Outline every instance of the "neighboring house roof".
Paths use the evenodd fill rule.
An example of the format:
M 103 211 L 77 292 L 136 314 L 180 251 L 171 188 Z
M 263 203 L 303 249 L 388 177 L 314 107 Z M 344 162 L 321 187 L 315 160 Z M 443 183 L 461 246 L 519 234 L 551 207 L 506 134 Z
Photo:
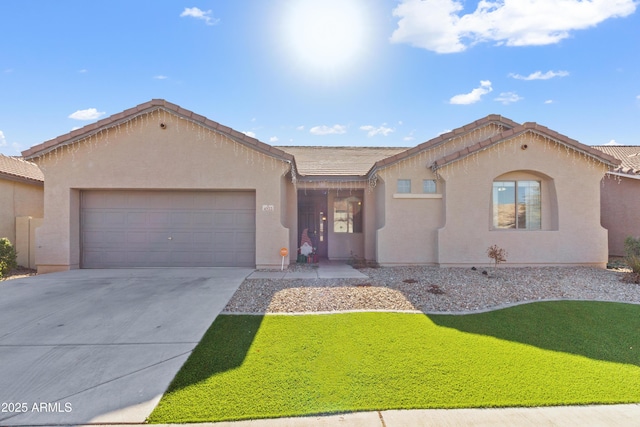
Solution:
M 630 146 L 608 145 L 603 146 L 593 146 L 593 148 L 616 158 L 622 162 L 615 172 L 634 175 L 640 175 L 640 146 Z
M 294 156 L 298 170 L 300 176 L 346 176 L 365 177 L 374 163 L 407 150 L 407 147 L 343 147 L 299 146 L 279 146 L 278 148 Z
M 611 167 L 617 167 L 621 161 L 608 154 L 587 145 L 581 143 L 546 127 L 533 122 L 527 122 L 502 132 L 490 138 L 459 150 L 435 161 L 432 166 L 432 169 L 436 170 L 444 166 L 467 157 L 471 155 L 489 148 L 494 145 L 513 138 L 527 132 L 532 132 L 540 135 L 597 160 Z
M 44 178 L 42 171 L 35 164 L 18 157 L 11 157 L 0 154 L 0 178 L 8 179 L 42 185 Z
M 202 116 L 161 99 L 154 99 L 147 102 L 78 129 L 66 134 L 32 147 L 22 153 L 27 160 L 39 157 L 60 147 L 75 143 L 108 128 L 114 127 L 129 121 L 137 117 L 160 109 L 219 133 L 239 143 L 276 158 L 289 162 L 294 162 L 293 156 L 278 149 L 230 128 L 208 119 Z

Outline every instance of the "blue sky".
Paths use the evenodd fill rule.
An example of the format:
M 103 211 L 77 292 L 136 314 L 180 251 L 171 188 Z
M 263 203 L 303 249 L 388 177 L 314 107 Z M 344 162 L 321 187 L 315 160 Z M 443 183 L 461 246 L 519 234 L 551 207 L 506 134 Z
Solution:
M 281 145 L 412 146 L 490 114 L 500 114 L 518 122 L 534 121 L 587 144 L 640 145 L 640 13 L 634 0 L 520 0 L 486 1 L 450 0 L 199 0 L 191 1 L 126 0 L 94 1 L 2 0 L 0 8 L 3 23 L 0 44 L 0 153 L 16 155 L 29 147 L 154 98 L 162 98 L 266 142 Z

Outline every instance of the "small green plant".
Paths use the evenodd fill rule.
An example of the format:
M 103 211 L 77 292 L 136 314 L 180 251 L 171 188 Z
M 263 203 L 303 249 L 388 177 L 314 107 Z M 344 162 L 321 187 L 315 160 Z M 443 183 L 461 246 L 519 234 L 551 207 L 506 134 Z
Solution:
M 625 254 L 626 252 L 625 261 L 628 266 L 632 271 L 627 275 L 626 280 L 630 282 L 640 284 L 640 238 L 636 238 L 629 236 L 624 240 Z
M 1 278 L 8 274 L 13 269 L 17 268 L 17 255 L 15 250 L 13 246 L 10 241 L 6 238 L 0 238 L 0 278 Z
M 502 262 L 506 262 L 507 260 L 506 258 L 508 254 L 506 250 L 494 244 L 488 248 L 486 252 L 488 257 L 493 260 L 494 264 L 494 271 L 497 270 L 498 265 Z

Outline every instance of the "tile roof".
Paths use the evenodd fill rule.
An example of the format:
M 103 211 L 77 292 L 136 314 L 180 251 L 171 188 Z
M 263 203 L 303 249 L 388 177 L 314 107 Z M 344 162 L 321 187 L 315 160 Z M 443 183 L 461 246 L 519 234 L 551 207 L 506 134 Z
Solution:
M 593 146 L 593 148 L 616 158 L 621 161 L 621 165 L 614 171 L 627 174 L 635 174 L 640 175 L 640 145 L 632 146 L 606 145 L 604 146 Z
M 245 145 L 270 156 L 293 162 L 293 156 L 249 136 L 213 121 L 202 116 L 161 99 L 152 99 L 152 100 L 108 117 L 99 121 L 30 148 L 22 152 L 23 156 L 27 159 L 35 158 L 54 150 L 59 147 L 74 143 L 107 128 L 127 122 L 135 117 L 161 109 L 220 133 L 237 142 Z
M 11 157 L 0 154 L 0 178 L 5 178 L 35 183 L 44 183 L 44 176 L 38 166 L 19 157 Z
M 407 147 L 356 147 L 342 146 L 338 147 L 316 146 L 279 146 L 278 148 L 294 156 L 298 175 L 303 176 L 349 176 L 364 177 L 376 162 L 407 150 Z
M 496 144 L 515 137 L 527 132 L 533 132 L 554 140 L 570 148 L 594 158 L 609 166 L 616 167 L 620 165 L 620 160 L 608 154 L 587 145 L 581 143 L 546 127 L 533 122 L 527 122 L 523 124 L 507 130 L 490 138 L 455 152 L 435 161 L 432 166 L 432 169 L 436 170 L 446 165 L 462 159 L 477 152 L 484 150 Z

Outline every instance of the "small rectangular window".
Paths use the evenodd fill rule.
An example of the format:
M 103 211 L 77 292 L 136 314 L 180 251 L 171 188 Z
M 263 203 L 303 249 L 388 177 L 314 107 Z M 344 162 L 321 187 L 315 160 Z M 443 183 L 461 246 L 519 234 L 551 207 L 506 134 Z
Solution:
M 436 181 L 434 180 L 423 180 L 423 193 L 430 194 L 435 194 L 437 191 Z
M 398 179 L 397 184 L 397 193 L 411 193 L 411 180 L 407 179 Z

